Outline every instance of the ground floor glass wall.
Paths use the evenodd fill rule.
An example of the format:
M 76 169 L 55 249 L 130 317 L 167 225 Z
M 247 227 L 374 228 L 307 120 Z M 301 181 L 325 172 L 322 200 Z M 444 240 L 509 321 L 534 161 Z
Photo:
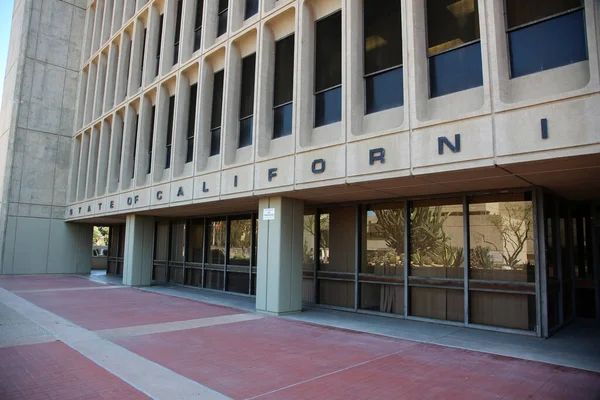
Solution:
M 109 254 L 107 268 L 107 274 L 119 276 L 123 276 L 125 242 L 125 224 L 117 224 L 109 227 L 109 247 L 108 252 Z
M 311 209 L 305 213 L 304 226 L 303 300 L 308 303 L 371 313 L 382 313 L 416 319 L 444 320 L 456 323 L 535 332 L 538 327 L 534 202 L 529 191 L 510 194 L 476 196 L 354 205 Z
M 251 295 L 255 295 L 256 285 L 256 239 L 257 223 L 256 214 L 169 220 L 160 220 L 156 222 L 154 247 L 153 280 L 158 283 L 172 283 Z

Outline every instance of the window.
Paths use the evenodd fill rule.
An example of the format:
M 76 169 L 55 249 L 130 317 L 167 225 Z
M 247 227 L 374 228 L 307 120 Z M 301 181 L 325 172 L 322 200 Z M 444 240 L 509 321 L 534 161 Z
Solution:
M 151 116 L 150 131 L 148 145 L 148 166 L 147 173 L 149 174 L 151 173 L 152 161 L 152 153 L 154 134 L 155 115 L 156 111 L 156 107 L 154 104 L 152 107 Z
M 186 159 L 186 163 L 192 162 L 194 155 L 194 147 L 195 125 L 196 110 L 197 100 L 197 89 L 198 85 L 196 84 L 191 85 L 190 89 L 189 100 L 189 109 L 187 131 L 187 142 Z
M 142 40 L 142 48 L 140 66 L 140 77 L 139 86 L 141 87 L 143 83 L 144 65 L 144 61 L 146 46 L 146 42 L 147 30 L 145 27 L 144 30 Z
M 224 290 L 224 270 L 226 238 L 226 231 L 227 225 L 225 217 L 219 217 L 208 220 L 206 263 L 205 268 L 205 287 L 211 289 Z
M 204 0 L 197 0 L 196 5 L 195 23 L 194 34 L 194 47 L 193 45 L 194 52 L 200 49 L 201 41 L 202 24 L 203 12 L 203 4 Z
M 242 59 L 241 90 L 240 113 L 240 127 L 238 148 L 241 148 L 252 144 L 253 124 L 254 95 L 255 77 L 255 69 L 256 55 L 252 54 Z
M 366 102 L 364 111 L 368 114 L 403 105 L 403 85 L 401 15 L 401 7 L 400 0 L 370 0 L 364 2 L 364 65 Z
M 218 155 L 220 151 L 221 122 L 222 116 L 223 87 L 224 75 L 224 71 L 222 70 L 214 74 L 213 93 L 211 121 L 210 156 Z
M 258 10 L 259 2 L 258 0 L 245 0 L 245 14 L 244 19 L 248 19 L 256 14 L 257 14 Z
M 181 28 L 182 6 L 182 0 L 177 0 L 177 11 L 176 18 L 175 33 L 174 42 L 173 65 L 178 64 L 179 51 L 179 47 Z
M 341 25 L 342 19 L 341 10 L 316 22 L 316 53 L 315 76 L 315 117 L 314 126 L 317 127 L 326 125 L 337 122 L 341 120 L 342 79 L 341 52 L 342 47 L 341 32 Z
M 535 283 L 535 258 L 533 212 L 533 204 L 529 193 L 475 196 L 469 200 L 470 247 L 469 252 L 469 310 L 471 323 L 534 331 L 536 326 Z
M 463 200 L 458 199 L 446 199 L 424 200 L 415 202 L 410 211 L 409 248 L 410 253 L 409 280 L 409 313 L 413 316 L 463 322 L 464 318 L 464 247 Z
M 132 160 L 132 164 L 131 177 L 133 179 L 135 175 L 136 155 L 137 143 L 137 139 L 139 123 L 139 114 L 140 113 L 136 114 L 135 129 L 133 135 L 133 150 L 132 154 L 133 154 Z
M 218 16 L 217 37 L 218 37 L 224 34 L 227 30 L 228 8 L 228 0 L 219 0 L 218 9 Z
M 295 36 L 293 34 L 280 40 L 275 43 L 275 65 L 274 78 L 273 137 L 274 139 L 292 134 L 293 93 L 294 69 L 294 44 Z
M 427 0 L 427 22 L 430 94 L 432 98 L 480 86 L 483 84 L 478 8 L 478 0 L 462 0 L 457 2 L 433 0 Z
M 171 162 L 171 154 L 172 140 L 174 119 L 175 103 L 175 96 L 171 96 L 169 99 L 168 122 L 166 137 L 166 148 L 165 169 L 170 168 Z
M 248 294 L 250 286 L 250 261 L 252 246 L 252 221 L 251 216 L 245 216 L 243 217 L 235 217 L 229 219 L 229 228 L 228 232 L 229 236 L 229 242 L 227 265 L 228 265 L 226 291 Z M 235 266 L 231 268 L 229 266 Z
M 156 55 L 156 67 L 155 76 L 158 76 L 160 67 L 161 50 L 162 42 L 162 35 L 164 18 L 164 14 L 161 14 L 159 20 L 158 37 Z
M 364 219 L 361 239 L 362 247 L 366 253 L 366 257 L 362 257 L 359 273 L 360 302 L 359 307 L 364 310 L 397 314 L 404 314 L 404 267 L 405 211 L 403 202 L 399 203 L 378 204 L 365 207 L 361 214 L 361 219 Z
M 510 58 L 511 77 L 514 78 L 582 61 L 588 59 L 586 40 L 584 7 L 583 0 L 532 0 L 526 1 L 506 0 L 506 8 L 507 28 Z

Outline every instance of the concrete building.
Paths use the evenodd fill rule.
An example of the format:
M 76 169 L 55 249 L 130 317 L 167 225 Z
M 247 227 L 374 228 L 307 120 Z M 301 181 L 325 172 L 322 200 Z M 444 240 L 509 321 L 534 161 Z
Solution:
M 108 269 L 129 285 L 180 284 L 256 296 L 256 310 L 277 314 L 302 311 L 303 304 L 547 337 L 577 317 L 600 318 L 600 117 L 599 2 L 595 0 L 552 0 L 520 2 L 511 0 L 17 0 L 15 8 L 1 118 L 2 204 L 0 218 L 2 274 L 89 271 L 92 224 L 111 226 Z

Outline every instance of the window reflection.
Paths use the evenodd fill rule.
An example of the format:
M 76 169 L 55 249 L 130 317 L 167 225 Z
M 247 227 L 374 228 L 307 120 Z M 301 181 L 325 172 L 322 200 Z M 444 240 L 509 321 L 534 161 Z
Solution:
M 531 201 L 523 201 L 523 194 L 490 198 L 485 202 L 486 198 L 473 198 L 470 202 L 469 208 L 470 230 L 470 278 L 484 280 L 530 282 L 535 282 L 535 258 L 533 238 L 533 207 Z
M 314 266 L 315 250 L 314 248 L 316 231 L 315 230 L 315 213 L 304 215 L 303 246 L 303 301 L 305 302 L 314 303 Z
M 209 224 L 208 239 L 208 249 L 206 262 L 209 264 L 216 264 L 223 265 L 225 261 L 225 247 L 226 223 L 225 218 L 212 219 Z
M 363 228 L 363 257 L 360 267 L 360 309 L 399 314 L 404 314 L 404 249 L 405 229 L 404 210 L 403 203 L 394 203 L 392 204 L 382 204 L 368 207 L 362 218 Z
M 410 297 L 410 313 L 414 316 L 456 321 L 464 321 L 464 251 L 463 244 L 464 240 L 463 211 L 462 199 L 444 199 L 438 200 L 415 202 L 410 213 L 410 267 L 409 271 Z
M 525 193 L 475 197 L 469 200 L 470 245 L 469 260 L 469 286 L 470 322 L 476 324 L 487 325 L 526 330 L 534 330 L 536 325 L 535 284 L 535 253 L 534 242 L 533 205 L 530 194 Z
M 251 236 L 252 233 L 251 228 L 251 220 L 249 219 L 230 220 L 230 236 L 229 259 L 228 264 L 244 266 L 250 266 Z

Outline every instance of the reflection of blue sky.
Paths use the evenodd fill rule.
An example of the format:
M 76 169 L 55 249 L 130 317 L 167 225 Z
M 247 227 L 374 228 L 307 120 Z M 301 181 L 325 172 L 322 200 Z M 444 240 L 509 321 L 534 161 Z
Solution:
M 367 212 L 367 216 L 375 216 L 375 212 L 371 210 L 368 210 Z
M 0 94 L 2 93 L 4 81 L 8 50 L 9 45 L 11 24 L 13 7 L 13 0 L 0 0 L 0 79 Z

